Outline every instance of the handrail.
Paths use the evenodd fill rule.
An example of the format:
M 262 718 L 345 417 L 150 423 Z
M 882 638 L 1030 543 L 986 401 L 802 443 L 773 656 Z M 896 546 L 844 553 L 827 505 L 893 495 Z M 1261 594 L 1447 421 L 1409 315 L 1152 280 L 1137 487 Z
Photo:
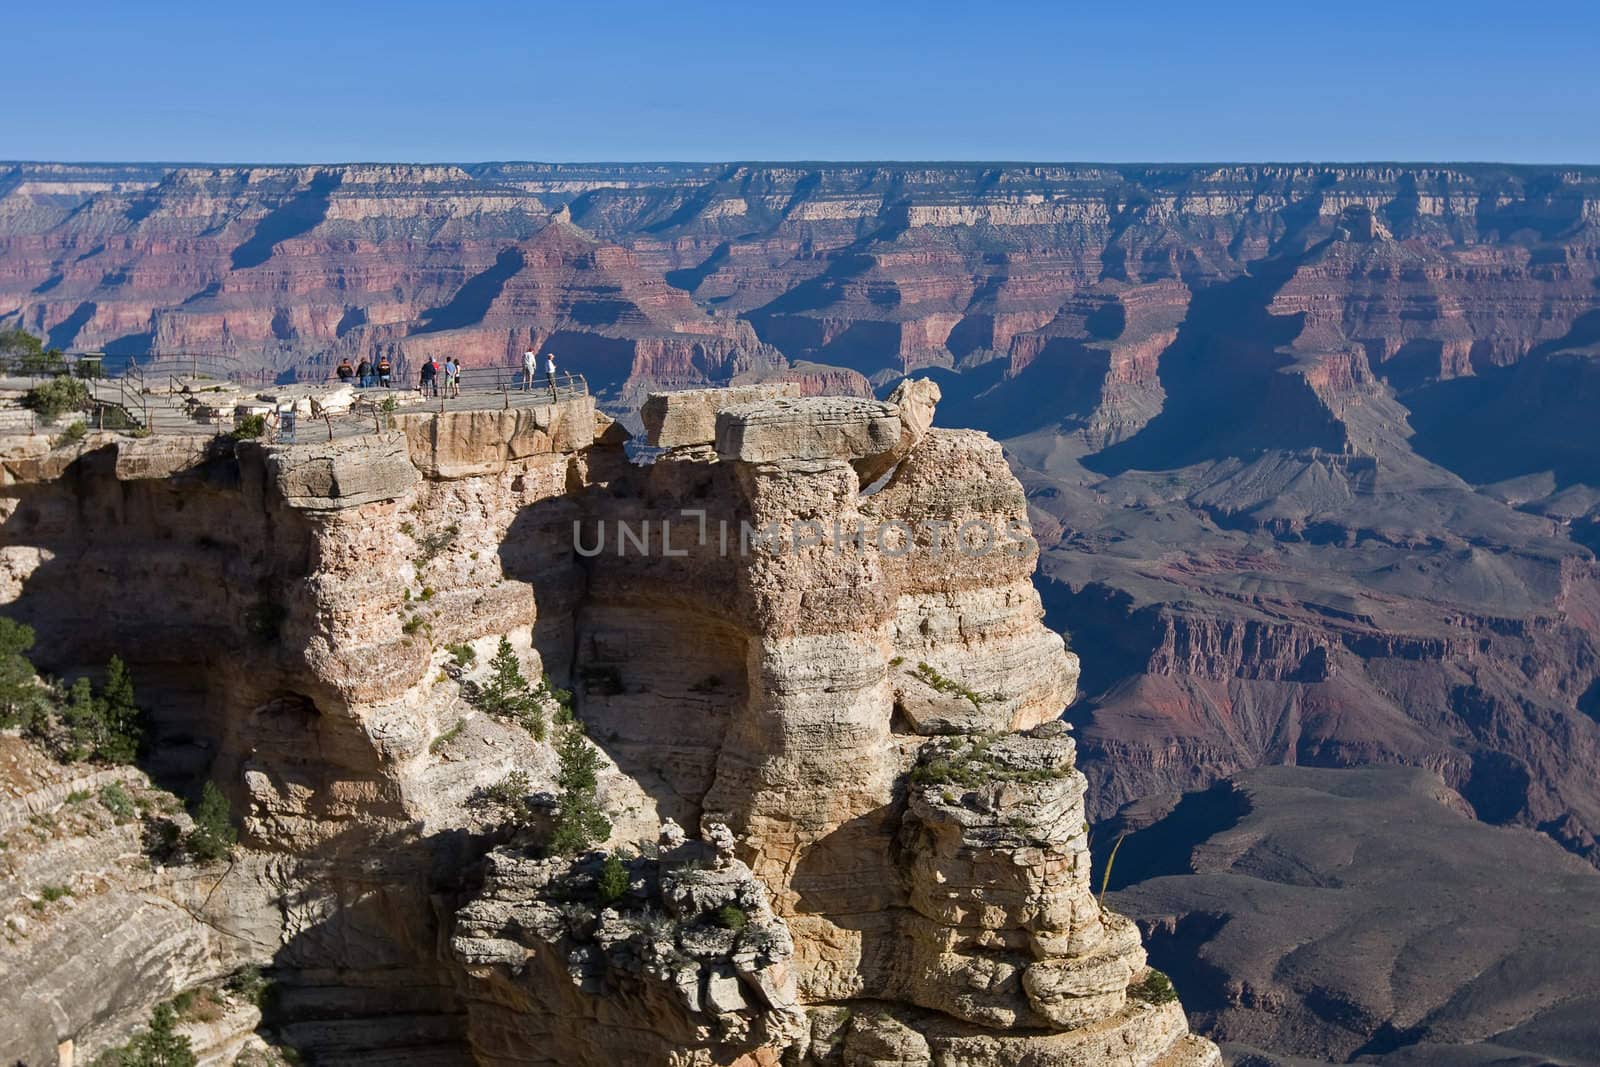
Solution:
M 506 391 L 549 392 L 551 387 L 542 372 L 525 384 L 523 371 L 519 368 L 495 366 L 470 369 L 460 379 L 462 393 L 486 394 Z M 302 379 L 285 385 L 327 385 L 348 384 L 357 389 L 381 390 L 386 388 L 392 392 L 421 392 L 420 379 L 413 375 L 407 382 L 396 382 L 391 374 L 391 384 L 387 387 L 376 384 L 376 374 L 371 375 L 373 384 L 362 386 L 357 378 L 341 379 L 334 373 L 318 379 Z M 585 376 L 571 372 L 563 372 L 556 375 L 555 391 L 573 396 L 586 396 L 590 393 Z M 434 380 L 441 393 L 447 388 L 442 374 Z

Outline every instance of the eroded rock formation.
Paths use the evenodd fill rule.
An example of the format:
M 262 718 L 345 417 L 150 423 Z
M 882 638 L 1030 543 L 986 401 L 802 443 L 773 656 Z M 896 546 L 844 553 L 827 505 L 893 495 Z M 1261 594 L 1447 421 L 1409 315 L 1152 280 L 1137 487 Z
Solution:
M 785 396 L 784 384 L 759 394 L 662 398 L 653 464 L 629 464 L 618 432 L 583 398 L 509 411 L 398 415 L 395 430 L 325 444 L 281 446 L 91 436 L 76 444 L 6 439 L 0 556 L 9 613 L 38 627 L 46 667 L 69 674 L 116 651 L 132 663 L 158 723 L 154 774 L 212 777 L 244 814 L 244 848 L 231 864 L 203 871 L 205 892 L 146 889 L 194 909 L 227 953 L 198 948 L 194 969 L 145 977 L 138 1003 L 250 960 L 280 976 L 279 1034 L 329 1060 L 377 1051 L 399 1060 L 582 1063 L 1216 1064 L 1215 1048 L 1188 1036 L 1180 1007 L 1154 989 L 1132 925 L 1100 908 L 1089 889 L 1083 780 L 1060 712 L 1074 696 L 1078 661 L 1042 623 L 1024 498 L 997 445 L 979 433 L 930 427 L 936 388 L 905 388 L 890 401 Z M 514 770 L 548 792 L 557 777 L 551 744 L 477 710 L 467 695 L 500 635 L 509 635 L 528 675 L 572 685 L 577 716 L 606 757 L 600 787 L 627 887 L 598 899 L 599 857 L 543 858 L 482 805 L 483 791 Z M 39 1022 L 27 1049 L 80 1038 L 86 1056 L 127 1003 L 107 1004 L 93 1021 Z M 21 944 L 48 934 L 32 927 L 7 934 Z

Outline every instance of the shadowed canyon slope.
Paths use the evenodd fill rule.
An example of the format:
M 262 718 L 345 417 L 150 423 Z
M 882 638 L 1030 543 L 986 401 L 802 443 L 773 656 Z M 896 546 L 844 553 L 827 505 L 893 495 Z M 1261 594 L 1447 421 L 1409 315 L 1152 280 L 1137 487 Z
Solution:
M 1428 772 L 1403 768 L 1259 768 L 1196 794 L 1148 799 L 1130 807 L 1099 838 L 1108 843 L 1127 830 L 1112 868 L 1110 901 L 1141 923 L 1154 962 L 1172 974 L 1197 1025 L 1218 1041 L 1238 1067 L 1309 1067 L 1317 1063 L 1374 1062 L 1392 1067 L 1466 1067 L 1470 1065 L 1584 1065 L 1596 1063 L 1595 1023 L 1600 874 L 1533 831 L 1485 826 L 1467 817 L 1462 799 Z

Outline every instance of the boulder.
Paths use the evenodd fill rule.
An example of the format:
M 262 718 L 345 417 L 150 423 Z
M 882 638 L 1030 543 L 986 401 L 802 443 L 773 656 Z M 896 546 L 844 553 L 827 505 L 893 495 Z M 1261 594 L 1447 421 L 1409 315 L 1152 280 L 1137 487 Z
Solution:
M 793 381 L 757 385 L 651 393 L 640 410 L 640 416 L 645 428 L 649 445 L 662 448 L 710 447 L 715 443 L 718 411 L 727 407 L 783 397 L 798 397 L 799 385 Z
M 904 379 L 889 396 L 888 401 L 898 412 L 901 425 L 901 433 L 894 447 L 881 455 L 858 460 L 855 465 L 864 485 L 871 484 L 890 471 L 916 447 L 932 425 L 937 404 L 941 398 L 940 386 L 930 379 Z
M 143 438 L 118 438 L 116 442 L 115 474 L 119 481 L 168 478 L 198 466 L 204 461 L 211 446 L 211 439 L 195 435 L 153 435 Z
M 392 433 L 355 438 L 311 446 L 277 446 L 266 449 L 267 469 L 281 495 L 291 506 L 313 510 L 334 510 L 400 497 L 422 478 L 410 459 L 403 435 Z
M 879 457 L 897 447 L 903 427 L 895 407 L 879 401 L 850 397 L 777 398 L 725 407 L 716 415 L 716 450 L 723 460 L 756 463 L 841 460 L 854 461 Z
M 743 1010 L 749 1006 L 742 991 L 740 981 L 730 968 L 717 967 L 710 970 L 707 977 L 704 1004 L 705 1010 L 715 1014 L 722 1014 Z

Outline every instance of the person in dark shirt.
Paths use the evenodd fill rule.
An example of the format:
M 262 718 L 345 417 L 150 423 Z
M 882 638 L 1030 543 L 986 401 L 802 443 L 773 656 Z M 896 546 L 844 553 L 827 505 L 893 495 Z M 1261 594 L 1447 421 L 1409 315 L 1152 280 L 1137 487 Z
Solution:
M 352 366 L 348 358 L 343 358 L 336 368 L 336 375 L 341 383 L 349 383 L 355 375 L 355 370 Z
M 434 358 L 430 357 L 423 362 L 420 373 L 419 392 L 425 394 L 431 392 L 434 397 L 440 396 L 437 381 L 439 367 Z
M 372 366 L 369 360 L 363 358 L 360 362 L 357 368 L 358 385 L 362 388 L 368 388 L 373 384 L 372 379 Z

